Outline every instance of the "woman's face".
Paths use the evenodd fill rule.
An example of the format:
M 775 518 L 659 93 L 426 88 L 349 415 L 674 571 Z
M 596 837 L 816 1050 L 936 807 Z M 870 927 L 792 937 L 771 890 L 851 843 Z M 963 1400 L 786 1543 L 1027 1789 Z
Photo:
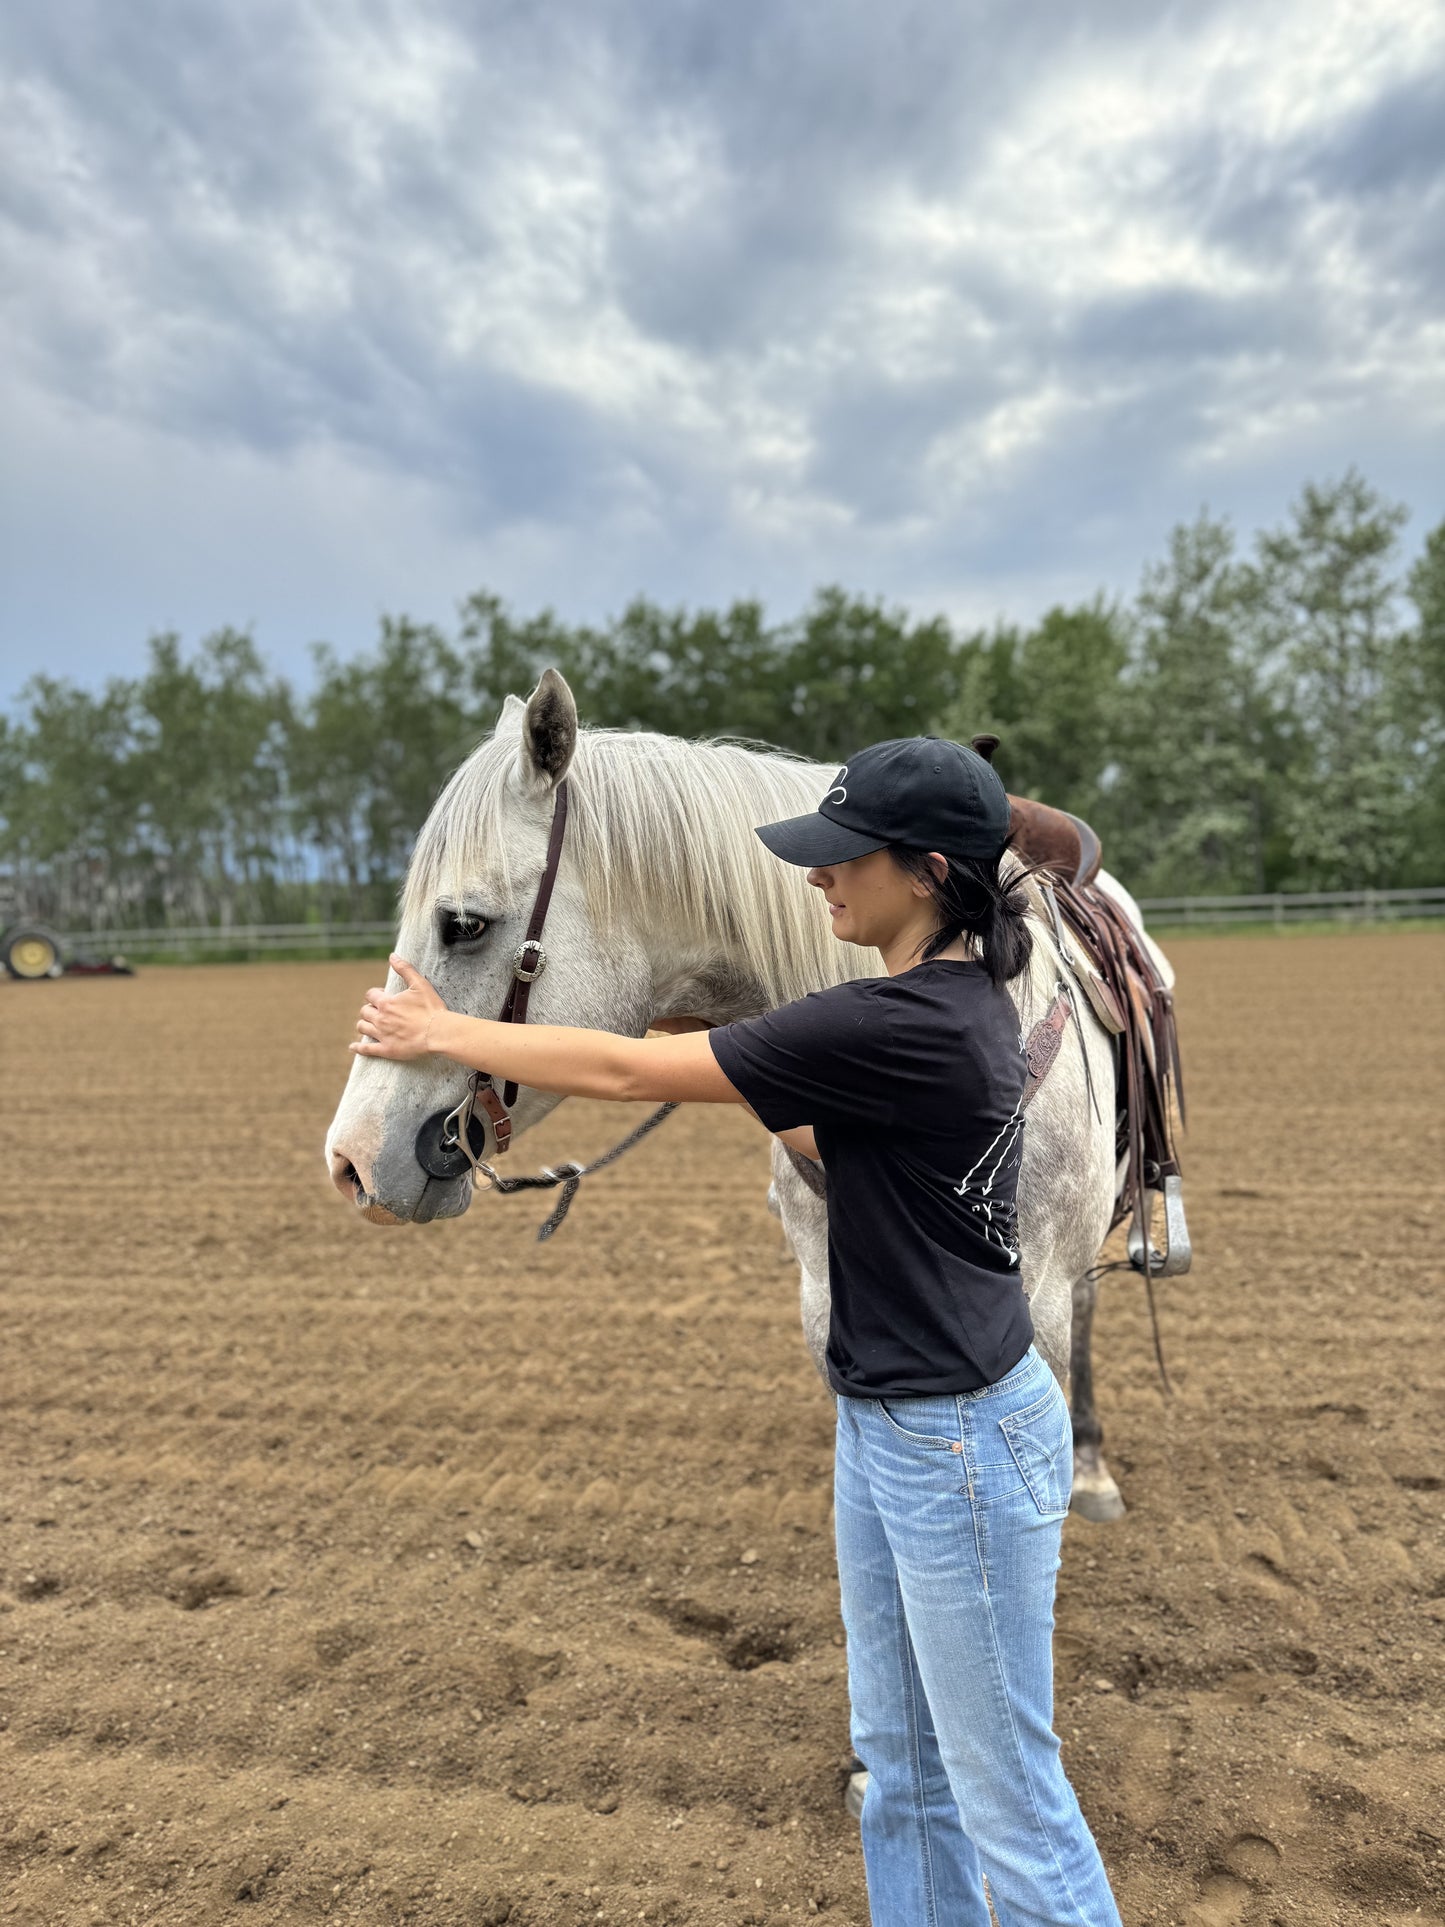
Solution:
M 921 921 L 930 929 L 937 920 L 926 887 L 903 870 L 884 848 L 843 863 L 807 870 L 806 881 L 821 890 L 827 902 L 834 936 L 840 940 L 885 950 L 904 932 Z

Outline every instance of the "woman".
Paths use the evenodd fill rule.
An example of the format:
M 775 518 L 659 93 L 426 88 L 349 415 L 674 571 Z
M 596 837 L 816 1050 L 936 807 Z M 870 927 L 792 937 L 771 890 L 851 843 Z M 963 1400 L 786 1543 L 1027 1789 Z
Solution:
M 870 1774 L 860 1824 L 875 1927 L 990 1927 L 985 1876 L 1001 1927 L 1120 1927 L 1097 1847 L 1062 1768 L 1052 1722 L 1052 1600 L 1071 1482 L 1072 1434 L 1065 1397 L 1037 1349 L 1020 1277 L 1015 1203 L 1025 1068 L 1018 1016 L 1005 985 L 1030 957 L 1022 900 L 999 883 L 1010 808 L 997 774 L 969 748 L 927 736 L 879 743 L 850 760 L 815 813 L 758 829 L 764 843 L 823 893 L 838 940 L 878 948 L 888 972 L 812 993 L 761 1017 L 694 1034 L 638 1039 L 575 1028 L 503 1024 L 454 1014 L 407 961 L 391 958 L 406 988 L 367 994 L 353 1051 L 402 1059 L 432 1052 L 544 1091 L 608 1098 L 742 1103 L 789 1146 L 823 1162 L 828 1174 L 830 1325 L 825 1364 L 837 1401 L 834 1509 L 855 1747 Z

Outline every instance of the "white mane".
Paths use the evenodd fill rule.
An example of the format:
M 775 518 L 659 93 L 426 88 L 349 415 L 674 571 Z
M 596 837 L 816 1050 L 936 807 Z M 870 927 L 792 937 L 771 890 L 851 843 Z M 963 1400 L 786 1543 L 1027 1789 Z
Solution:
M 580 726 L 569 774 L 569 814 L 562 869 L 580 881 L 593 925 L 602 936 L 628 907 L 670 917 L 673 940 L 709 959 L 723 936 L 734 963 L 764 987 L 769 1004 L 784 1003 L 825 985 L 884 971 L 879 954 L 834 939 L 817 892 L 803 881 L 803 871 L 774 857 L 754 833 L 755 825 L 815 810 L 834 770 L 775 749 L 722 739 L 692 741 L 651 732 Z M 460 901 L 481 885 L 510 903 L 515 888 L 511 858 L 520 803 L 516 782 L 518 743 L 508 732 L 485 739 L 449 779 L 418 836 L 402 891 L 402 924 L 429 923 L 436 901 Z M 1061 968 L 1039 885 L 1030 877 L 1024 884 L 1034 942 L 1029 968 L 1010 986 L 1023 1014 L 1033 1017 L 1048 1008 Z M 1006 876 L 1018 863 L 1010 854 L 1001 865 Z
M 805 883 L 803 871 L 774 857 L 754 833 L 755 825 L 815 810 L 835 767 L 728 740 L 690 741 L 650 732 L 581 727 L 568 777 L 570 807 L 562 868 L 581 884 L 593 924 L 604 935 L 623 912 L 641 905 L 672 920 L 671 934 L 686 947 L 695 941 L 700 959 L 715 955 L 719 935 L 726 939 L 732 961 L 762 985 L 773 1004 L 849 977 L 883 972 L 877 953 L 838 943 L 833 937 L 818 893 Z M 514 892 L 510 847 L 515 843 L 520 800 L 516 784 L 518 740 L 506 732 L 483 741 L 446 784 L 418 838 L 402 890 L 402 924 L 428 920 L 438 899 L 460 899 L 483 879 L 509 903 Z

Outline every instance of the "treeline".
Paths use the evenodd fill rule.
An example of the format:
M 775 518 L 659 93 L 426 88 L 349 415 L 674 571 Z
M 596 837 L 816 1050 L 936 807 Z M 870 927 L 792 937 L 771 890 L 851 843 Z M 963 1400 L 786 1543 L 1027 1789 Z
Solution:
M 270 670 L 250 636 L 224 628 L 187 654 L 172 634 L 152 639 L 147 672 L 90 691 L 41 674 L 0 722 L 0 887 L 18 909 L 71 927 L 387 917 L 414 837 L 443 779 L 489 728 L 507 691 L 525 693 L 548 662 L 567 675 L 585 721 L 684 735 L 740 735 L 834 762 L 873 739 L 929 731 L 961 738 L 992 729 L 1003 739 L 996 761 L 1010 788 L 1074 810 L 1101 830 L 1108 864 L 1140 894 L 1411 885 L 1445 879 L 1445 523 L 1409 558 L 1401 546 L 1405 513 L 1352 472 L 1335 484 L 1307 487 L 1284 521 L 1242 552 L 1227 524 L 1206 516 L 1179 528 L 1133 598 L 1053 609 L 1036 624 L 968 634 L 830 587 L 793 621 L 770 624 L 756 601 L 690 614 L 639 600 L 605 627 L 564 625 L 548 612 L 521 620 L 488 593 L 470 598 L 453 633 L 395 617 L 369 652 L 346 659 L 321 646 L 304 693 Z

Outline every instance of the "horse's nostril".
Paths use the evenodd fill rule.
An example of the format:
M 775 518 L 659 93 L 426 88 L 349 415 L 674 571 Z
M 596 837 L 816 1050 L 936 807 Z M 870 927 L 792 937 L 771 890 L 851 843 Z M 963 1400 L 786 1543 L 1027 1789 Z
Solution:
M 344 1196 L 359 1204 L 367 1202 L 367 1190 L 364 1180 L 352 1160 L 341 1149 L 333 1149 L 330 1160 L 331 1176 L 334 1187 Z

